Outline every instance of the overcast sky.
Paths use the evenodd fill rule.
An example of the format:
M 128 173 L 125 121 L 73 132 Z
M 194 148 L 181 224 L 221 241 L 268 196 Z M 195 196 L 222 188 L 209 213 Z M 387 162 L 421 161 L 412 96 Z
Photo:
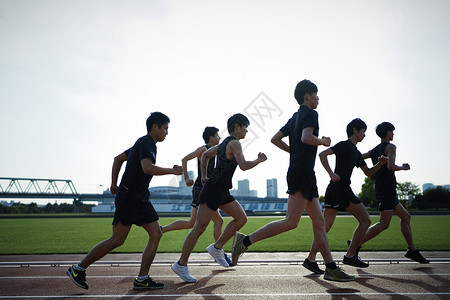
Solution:
M 251 189 L 257 189 L 260 197 L 266 197 L 266 178 L 278 178 L 278 196 L 284 197 L 289 156 L 270 143 L 270 139 L 299 107 L 292 94 L 298 81 L 307 78 L 316 83 L 319 89 L 319 134 L 331 137 L 332 145 L 346 139 L 345 126 L 357 116 L 368 124 L 367 138 L 357 146 L 363 153 L 380 142 L 373 129 L 379 122 L 390 121 L 396 126 L 394 142 L 397 146 L 397 164 L 409 163 L 412 170 L 397 172 L 398 182 L 410 181 L 421 186 L 425 183 L 450 184 L 449 160 L 450 64 L 450 2 L 446 0 L 352 1 L 192 1 L 0 0 L 0 177 L 72 179 L 79 192 L 99 192 L 109 187 L 113 157 L 132 146 L 136 139 L 146 134 L 145 121 L 151 111 L 160 111 L 170 116 L 169 136 L 158 147 L 157 165 L 169 167 L 181 163 L 182 157 L 203 144 L 201 134 L 206 125 L 225 129 L 228 117 L 237 112 L 245 113 L 251 120 L 250 131 L 244 152 L 247 159 L 255 159 L 260 151 L 267 154 L 268 160 L 250 171 L 236 171 L 234 181 L 249 178 Z M 320 195 L 324 194 L 329 178 L 318 158 L 315 167 Z M 178 185 L 176 176 L 165 176 L 152 179 L 151 186 Z M 361 170 L 355 168 L 352 187 L 357 194 L 365 177 Z M 193 161 L 188 167 L 194 171 L 197 167 Z

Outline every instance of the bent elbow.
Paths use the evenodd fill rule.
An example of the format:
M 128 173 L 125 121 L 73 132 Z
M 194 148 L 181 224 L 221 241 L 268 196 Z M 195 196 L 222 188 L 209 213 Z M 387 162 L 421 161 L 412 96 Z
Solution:
M 121 159 L 120 155 L 118 156 L 116 156 L 113 161 L 114 164 L 121 164 L 125 161 L 122 159 Z
M 153 176 L 154 175 L 150 170 L 146 169 L 144 169 L 143 172 L 144 174 Z
M 240 170 L 244 171 L 248 170 L 248 168 L 243 166 L 239 166 Z
M 245 171 L 251 169 L 251 168 L 250 164 L 245 163 L 243 164 L 239 164 L 239 166 L 240 170 Z
M 154 175 L 155 175 L 154 169 L 150 167 L 143 167 L 142 170 L 144 174 L 153 176 Z
M 313 145 L 312 142 L 313 141 L 309 138 L 305 137 L 302 136 L 301 141 L 303 144 L 309 145 Z

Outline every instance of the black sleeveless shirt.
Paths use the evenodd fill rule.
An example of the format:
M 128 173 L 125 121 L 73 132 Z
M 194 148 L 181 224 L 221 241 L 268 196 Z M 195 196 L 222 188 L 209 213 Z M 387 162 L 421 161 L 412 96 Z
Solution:
M 388 170 L 387 165 L 388 164 L 384 164 L 375 174 L 375 193 L 377 198 L 383 198 L 396 196 L 396 184 L 397 184 L 395 175 L 394 171 Z M 382 142 L 373 149 L 370 152 L 372 163 L 375 165 L 378 161 L 378 156 L 384 155 L 386 146 L 390 144 L 387 142 Z
M 200 189 L 203 185 L 201 182 L 201 160 L 198 159 L 198 175 L 196 180 L 194 184 L 194 187 L 200 187 Z M 215 166 L 215 157 L 211 157 L 208 163 L 207 170 L 207 177 L 210 177 Z M 210 147 L 210 146 L 206 144 L 205 146 L 208 150 Z
M 217 163 L 212 173 L 210 180 L 215 183 L 227 188 L 230 189 L 232 188 L 232 178 L 234 174 L 236 168 L 238 164 L 234 158 L 230 160 L 226 158 L 226 148 L 229 142 L 236 139 L 232 136 L 228 136 L 218 147 L 217 159 Z

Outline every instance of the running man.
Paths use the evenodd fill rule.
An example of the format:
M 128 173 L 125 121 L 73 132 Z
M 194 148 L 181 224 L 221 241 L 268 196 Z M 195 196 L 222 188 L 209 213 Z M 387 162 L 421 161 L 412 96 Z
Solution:
M 169 117 L 159 112 L 152 112 L 146 122 L 147 134 L 137 140 L 133 147 L 116 157 L 113 165 L 111 191 L 113 193 L 117 192 L 115 200 L 115 213 L 113 221 L 113 232 L 110 238 L 96 245 L 81 262 L 70 267 L 66 273 L 78 287 L 89 289 L 86 280 L 86 269 L 93 263 L 124 243 L 133 224 L 140 226 L 146 230 L 149 237 L 148 242 L 143 252 L 139 275 L 134 281 L 134 289 L 158 289 L 163 288 L 164 284 L 153 281 L 148 275 L 150 267 L 155 256 L 160 239 L 162 235 L 158 219 L 158 215 L 150 201 L 149 185 L 153 176 L 171 174 L 182 175 L 182 166 L 175 165 L 171 168 L 163 168 L 155 165 L 157 150 L 156 143 L 164 141 L 168 133 Z M 121 166 L 125 160 L 128 160 L 119 188 L 117 188 L 117 179 Z
M 361 153 L 355 146 L 364 139 L 367 126 L 365 122 L 358 118 L 353 120 L 348 124 L 346 129 L 348 140 L 339 142 L 334 146 L 323 151 L 319 155 L 322 165 L 328 173 L 331 180 L 327 188 L 325 195 L 324 216 L 326 233 L 330 230 L 335 220 L 338 211 L 348 211 L 357 219 L 359 223 L 354 232 L 352 240 L 347 252 L 344 256 L 343 263 L 349 265 L 362 268 L 367 268 L 369 264 L 362 261 L 356 253 L 358 245 L 364 236 L 371 222 L 368 212 L 357 196 L 353 192 L 350 186 L 351 182 L 351 177 L 354 167 L 360 168 L 366 175 L 370 177 L 386 163 L 387 159 L 385 156 L 380 156 L 376 165 L 369 169 L 366 164 Z M 317 262 L 315 261 L 318 250 L 313 240 L 310 253 L 303 263 L 304 267 L 317 274 L 322 274 L 325 272 L 319 268 Z M 333 172 L 328 161 L 328 156 L 334 154 L 336 157 L 335 171 Z
M 247 222 L 247 217 L 242 207 L 229 192 L 232 187 L 232 180 L 236 167 L 239 166 L 241 170 L 247 170 L 251 169 L 267 159 L 266 155 L 260 152 L 256 160 L 247 161 L 244 156 L 240 140 L 246 137 L 249 122 L 248 118 L 242 114 L 235 114 L 228 119 L 227 126 L 230 135 L 220 144 L 209 149 L 202 154 L 201 172 L 204 185 L 199 197 L 200 204 L 197 214 L 197 219 L 195 225 L 185 238 L 180 259 L 172 265 L 172 270 L 183 280 L 191 283 L 196 282 L 196 278 L 191 276 L 187 265 L 189 257 L 197 242 L 199 237 L 203 234 L 211 219 L 216 213 L 219 208 L 233 218 L 227 225 L 217 241 L 205 248 L 211 256 L 223 267 L 230 267 L 225 258 L 223 247 L 227 241 L 231 239 L 236 232 Z M 207 177 L 207 168 L 209 164 L 209 160 L 217 155 L 217 163 L 209 179 Z
M 190 229 L 194 226 L 196 220 L 199 203 L 199 196 L 203 186 L 201 179 L 201 155 L 208 149 L 219 144 L 220 138 L 218 133 L 219 129 L 215 127 L 208 127 L 205 128 L 202 136 L 204 140 L 205 144 L 199 147 L 194 151 L 185 156 L 182 160 L 182 164 L 185 183 L 188 187 L 193 186 L 192 192 L 191 215 L 190 220 L 178 220 L 161 228 L 163 234 L 175 230 Z M 212 220 L 214 224 L 213 231 L 214 240 L 218 239 L 222 233 L 223 219 L 218 210 L 212 215 Z M 198 169 L 197 178 L 195 182 L 189 177 L 187 169 L 187 162 L 197 157 Z M 210 177 L 215 166 L 215 157 L 212 157 L 208 164 L 207 171 L 208 177 Z M 232 265 L 231 259 L 225 254 L 225 258 L 230 266 Z
M 381 143 L 371 150 L 363 155 L 365 159 L 370 158 L 375 165 L 378 156 L 384 155 L 388 157 L 387 164 L 381 167 L 379 171 L 375 173 L 375 191 L 376 197 L 379 202 L 380 219 L 379 222 L 371 226 L 367 231 L 359 246 L 360 247 L 365 243 L 378 235 L 389 227 L 394 212 L 401 220 L 400 227 L 404 238 L 408 245 L 408 249 L 405 256 L 410 259 L 423 264 L 430 263 L 427 259 L 423 257 L 413 242 L 412 232 L 410 224 L 411 215 L 407 211 L 402 204 L 398 201 L 396 189 L 397 183 L 395 175 L 395 171 L 410 170 L 410 165 L 404 162 L 401 166 L 395 165 L 396 157 L 396 146 L 390 142 L 394 139 L 394 125 L 388 122 L 383 122 L 376 127 L 376 133 L 381 139 Z
M 326 265 L 324 278 L 328 280 L 341 281 L 351 281 L 356 278 L 347 274 L 335 264 L 331 255 L 325 229 L 325 223 L 321 212 L 314 168 L 317 146 L 321 145 L 329 146 L 331 141 L 329 137 L 318 138 L 318 114 L 316 110 L 319 99 L 317 86 L 309 80 L 303 80 L 297 84 L 294 94 L 297 101 L 300 106 L 299 110 L 293 114 L 292 118 L 271 139 L 272 143 L 290 154 L 290 163 L 287 175 L 288 193 L 288 207 L 285 219 L 271 222 L 258 230 L 247 236 L 237 232 L 234 237 L 232 255 L 232 262 L 236 265 L 241 254 L 247 250 L 250 245 L 259 241 L 296 228 L 305 208 L 312 221 L 315 243 L 321 253 Z M 282 140 L 285 137 L 289 137 L 289 145 Z

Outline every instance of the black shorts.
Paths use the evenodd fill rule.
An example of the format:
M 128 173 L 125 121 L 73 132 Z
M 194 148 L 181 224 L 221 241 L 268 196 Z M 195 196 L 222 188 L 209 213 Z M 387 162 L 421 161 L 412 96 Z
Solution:
M 192 190 L 192 201 L 191 206 L 195 208 L 198 208 L 199 204 L 200 206 L 199 199 L 200 193 L 203 187 L 195 186 L 194 186 Z
M 120 187 L 115 199 L 115 213 L 112 225 L 114 225 L 120 222 L 126 226 L 131 226 L 134 224 L 140 226 L 144 224 L 153 222 L 158 221 L 159 217 L 153 206 L 149 200 L 149 193 L 135 193 L 128 189 Z
M 299 172 L 288 172 L 287 177 L 287 181 L 288 189 L 287 193 L 291 195 L 298 191 L 301 191 L 303 195 L 308 201 L 312 201 L 314 198 L 318 198 L 319 196 L 316 182 L 316 178 L 314 172 L 308 174 Z
M 393 210 L 399 203 L 398 199 L 396 196 L 392 196 L 392 197 L 379 198 L 379 203 L 378 210 L 382 212 L 383 211 L 389 210 Z
M 325 202 L 324 207 L 329 208 L 336 209 L 340 211 L 346 211 L 346 209 L 350 204 L 350 202 L 357 204 L 361 203 L 360 199 L 354 194 L 350 186 L 346 183 L 340 183 L 330 182 L 326 190 L 325 197 Z
M 215 211 L 221 206 L 235 201 L 235 198 L 230 194 L 229 189 L 218 184 L 216 184 L 208 180 L 204 185 L 199 196 L 199 204 L 204 203 L 211 209 Z

